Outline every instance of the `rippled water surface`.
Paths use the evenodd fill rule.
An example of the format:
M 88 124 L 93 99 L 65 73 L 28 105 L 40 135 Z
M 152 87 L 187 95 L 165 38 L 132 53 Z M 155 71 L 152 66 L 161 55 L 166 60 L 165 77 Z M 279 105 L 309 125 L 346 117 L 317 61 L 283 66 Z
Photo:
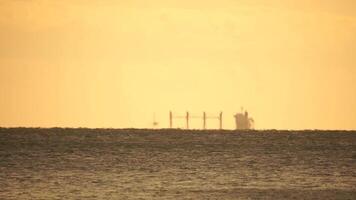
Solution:
M 35 129 L 0 129 L 0 199 L 356 199 L 356 132 L 319 132 L 315 131 L 301 132 L 272 131 L 248 132 L 221 131 L 142 130 Z

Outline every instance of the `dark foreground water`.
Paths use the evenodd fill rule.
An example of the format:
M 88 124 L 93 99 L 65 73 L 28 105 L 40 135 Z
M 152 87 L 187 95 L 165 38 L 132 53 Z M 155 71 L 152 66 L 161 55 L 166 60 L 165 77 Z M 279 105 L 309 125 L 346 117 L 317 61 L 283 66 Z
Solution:
M 73 129 L 0 129 L 0 199 L 356 199 L 356 132 L 279 132 L 275 131 L 253 132 L 214 131 L 142 130 L 103 130 Z

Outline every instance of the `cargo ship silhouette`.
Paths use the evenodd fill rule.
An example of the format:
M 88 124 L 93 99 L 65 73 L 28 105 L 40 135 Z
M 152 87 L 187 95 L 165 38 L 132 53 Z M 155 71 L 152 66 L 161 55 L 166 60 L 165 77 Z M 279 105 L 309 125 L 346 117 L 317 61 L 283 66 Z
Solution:
M 174 119 L 185 119 L 186 127 L 186 129 L 190 129 L 189 123 L 190 124 L 190 119 L 199 119 L 203 121 L 202 127 L 205 131 L 207 128 L 207 120 L 209 119 L 218 120 L 219 122 L 219 129 L 222 130 L 223 128 L 223 112 L 221 112 L 217 115 L 208 115 L 205 111 L 201 116 L 199 115 L 192 115 L 188 112 L 185 113 L 185 115 L 174 115 L 172 111 L 170 111 L 169 114 L 169 127 L 173 129 L 173 123 Z M 250 117 L 248 112 L 243 110 L 243 108 L 241 108 L 241 112 L 234 115 L 236 127 L 236 130 L 245 130 L 254 129 L 254 119 Z

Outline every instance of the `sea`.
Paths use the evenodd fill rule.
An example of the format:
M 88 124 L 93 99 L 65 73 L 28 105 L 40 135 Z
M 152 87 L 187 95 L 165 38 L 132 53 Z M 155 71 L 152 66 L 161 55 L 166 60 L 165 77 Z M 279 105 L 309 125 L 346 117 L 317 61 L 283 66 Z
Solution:
M 54 128 L 50 129 L 32 128 L 0 128 L 0 199 L 70 199 L 214 199 L 356 199 L 356 131 L 320 131 L 316 130 L 294 131 L 265 130 L 253 131 L 211 130 L 191 130 L 169 129 L 156 130 L 142 129 L 84 129 Z

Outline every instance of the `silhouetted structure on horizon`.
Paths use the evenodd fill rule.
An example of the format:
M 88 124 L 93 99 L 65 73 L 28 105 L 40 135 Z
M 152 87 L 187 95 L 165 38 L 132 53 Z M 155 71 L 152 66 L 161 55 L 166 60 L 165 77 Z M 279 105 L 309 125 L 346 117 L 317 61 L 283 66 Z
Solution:
M 253 118 L 249 118 L 249 115 L 247 111 L 243 112 L 243 108 L 241 111 L 241 112 L 234 115 L 236 125 L 236 129 L 239 130 L 244 130 L 253 129 L 254 123 L 254 122 Z
M 156 128 L 159 124 L 157 120 L 156 122 L 156 116 L 154 112 L 153 117 L 153 124 L 152 122 L 153 128 Z
M 207 112 L 203 112 L 203 116 L 200 116 L 190 115 L 189 111 L 188 113 L 187 111 L 185 116 L 174 116 L 171 110 L 169 114 L 170 128 L 173 128 L 173 120 L 176 119 L 185 119 L 186 121 L 186 129 L 189 129 L 189 125 L 190 119 L 202 119 L 203 121 L 203 129 L 205 130 L 207 127 L 207 119 L 218 119 L 219 121 L 219 128 L 221 131 L 223 125 L 222 121 L 223 115 L 223 114 L 224 113 L 220 112 L 219 116 L 209 116 L 205 113 Z
M 202 127 L 205 131 L 207 128 L 207 120 L 210 119 L 217 119 L 219 122 L 219 129 L 222 130 L 223 128 L 223 112 L 220 112 L 218 116 L 208 116 L 206 112 L 205 113 L 204 111 L 202 116 L 194 115 L 190 115 L 190 113 L 186 111 L 185 115 L 174 115 L 172 111 L 170 111 L 169 114 L 169 127 L 172 129 L 174 125 L 173 121 L 175 120 L 173 119 L 184 119 L 185 121 L 186 127 L 184 128 L 189 129 L 190 129 L 190 120 L 193 119 L 201 119 L 203 124 L 202 123 Z M 254 122 L 253 118 L 250 118 L 248 112 L 241 109 L 241 112 L 234 115 L 236 127 L 237 130 L 244 130 L 253 129 L 254 127 Z

